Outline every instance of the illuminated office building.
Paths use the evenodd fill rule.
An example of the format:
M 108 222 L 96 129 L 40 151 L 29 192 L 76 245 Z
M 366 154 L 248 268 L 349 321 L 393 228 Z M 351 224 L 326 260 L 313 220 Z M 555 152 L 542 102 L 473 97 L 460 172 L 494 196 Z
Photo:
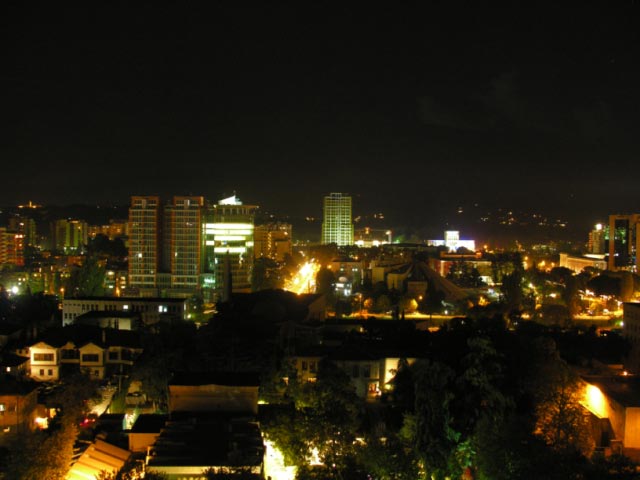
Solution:
M 331 244 L 335 243 L 339 246 L 353 245 L 354 241 L 354 229 L 352 221 L 352 201 L 351 196 L 340 193 L 331 193 L 324 197 L 323 208 L 323 218 L 321 244 Z
M 609 215 L 608 255 L 608 266 L 609 270 L 626 270 L 636 272 L 638 269 L 638 260 L 637 253 L 640 248 L 640 214 L 633 214 L 629 215 Z
M 255 212 L 258 207 L 253 205 L 245 205 L 235 196 L 223 199 L 208 209 L 207 218 L 204 228 L 205 239 L 205 262 L 203 280 L 203 288 L 213 288 L 219 298 L 226 300 L 231 292 L 250 292 L 254 253 L 254 222 Z

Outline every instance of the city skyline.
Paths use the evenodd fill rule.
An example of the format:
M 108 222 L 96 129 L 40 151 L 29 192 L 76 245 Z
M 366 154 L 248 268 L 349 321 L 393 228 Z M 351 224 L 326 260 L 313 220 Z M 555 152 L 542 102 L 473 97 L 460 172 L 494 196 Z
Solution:
M 570 216 L 590 224 L 613 212 L 632 212 L 640 199 L 631 173 L 640 149 L 635 133 L 638 71 L 637 7 L 632 3 L 615 8 L 565 8 L 543 3 L 528 8 L 494 9 L 425 4 L 422 8 L 390 7 L 386 10 L 311 5 L 290 9 L 273 5 L 248 8 L 226 5 L 187 8 L 86 6 L 81 10 L 57 5 L 37 9 L 24 5 L 8 6 L 1 25 L 8 53 L 0 80 L 5 111 L 0 155 L 11 165 L 10 181 L 0 193 L 0 205 L 34 201 L 45 204 L 126 204 L 130 195 L 201 195 L 217 199 L 240 191 L 247 200 L 294 217 L 319 213 L 317 199 L 331 191 L 350 191 L 361 212 L 383 212 L 398 224 L 422 225 L 433 211 L 475 206 L 545 212 L 555 216 Z

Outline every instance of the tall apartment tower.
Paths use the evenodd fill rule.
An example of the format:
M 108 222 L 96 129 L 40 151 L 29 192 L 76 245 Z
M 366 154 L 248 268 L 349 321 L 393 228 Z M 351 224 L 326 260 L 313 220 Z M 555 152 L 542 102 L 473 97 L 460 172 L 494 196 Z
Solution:
M 204 281 L 205 287 L 213 288 L 217 296 L 225 300 L 230 292 L 250 292 L 254 253 L 254 222 L 255 212 L 258 207 L 254 205 L 245 205 L 235 196 L 223 199 L 208 209 L 206 222 L 204 227 L 205 237 Z
M 638 271 L 638 258 L 637 254 L 640 249 L 640 214 L 632 214 L 628 215 L 609 215 L 609 222 L 608 249 L 608 270 L 626 270 L 636 272 Z
M 129 212 L 129 249 L 128 264 L 129 286 L 140 290 L 141 295 L 157 295 L 158 275 L 161 264 L 160 258 L 161 244 L 161 225 L 162 205 L 158 196 L 132 196 Z
M 37 227 L 34 219 L 23 215 L 13 215 L 8 220 L 8 231 L 16 232 L 22 235 L 24 246 L 33 246 L 38 244 L 37 235 Z
M 321 244 L 329 244 L 334 243 L 339 246 L 352 245 L 354 242 L 354 229 L 352 221 L 352 200 L 349 195 L 340 193 L 331 193 L 324 197 L 323 210 L 322 237 Z
M 202 227 L 205 202 L 203 196 L 174 196 L 170 204 L 165 206 L 163 218 L 163 254 L 162 271 L 169 273 L 169 286 L 172 296 L 193 294 L 199 286 L 199 276 L 202 269 L 202 238 L 203 234 Z
M 5 227 L 0 227 L 0 265 L 9 264 L 19 266 L 24 266 L 24 258 L 25 236 L 21 233 L 8 231 Z

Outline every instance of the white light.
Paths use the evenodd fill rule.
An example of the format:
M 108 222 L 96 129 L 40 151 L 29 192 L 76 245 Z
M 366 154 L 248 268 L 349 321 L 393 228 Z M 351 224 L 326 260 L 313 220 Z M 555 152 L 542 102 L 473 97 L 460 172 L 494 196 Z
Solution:
M 19 290 L 17 286 L 13 286 L 11 289 L 11 291 L 13 294 L 17 294 Z
M 214 247 L 214 253 L 224 253 L 239 254 L 246 253 L 246 247 Z
M 214 238 L 215 241 L 243 241 L 247 238 L 246 237 L 242 235 L 215 235 Z
M 245 229 L 254 230 L 254 225 L 250 223 L 214 223 L 212 224 L 206 224 L 206 229 L 228 229 L 232 230 Z

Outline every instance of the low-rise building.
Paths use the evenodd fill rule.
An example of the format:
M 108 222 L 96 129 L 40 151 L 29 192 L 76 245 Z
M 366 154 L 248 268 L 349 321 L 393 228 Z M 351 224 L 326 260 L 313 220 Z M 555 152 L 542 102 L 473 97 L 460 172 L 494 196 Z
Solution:
M 30 359 L 30 375 L 32 379 L 39 381 L 53 381 L 61 379 L 61 370 L 64 366 L 73 370 L 78 369 L 89 374 L 92 378 L 102 379 L 114 374 L 119 374 L 130 370 L 135 360 L 142 352 L 139 336 L 136 332 L 85 326 L 70 326 L 51 330 L 39 341 L 29 347 Z
M 0 355 L 0 375 L 4 374 L 19 378 L 28 375 L 30 370 L 30 358 L 12 353 L 6 352 L 2 352 Z
M 325 359 L 332 362 L 342 370 L 349 378 L 351 383 L 358 397 L 372 399 L 377 398 L 386 390 L 390 388 L 390 382 L 394 378 L 401 361 L 401 357 L 395 354 L 391 355 L 369 351 L 364 348 L 349 347 L 332 349 L 331 348 L 313 347 L 305 349 L 289 357 L 290 365 L 296 369 L 296 377 L 300 382 L 316 381 L 320 363 Z M 412 363 L 416 360 L 409 357 L 408 362 Z
M 161 321 L 180 320 L 186 320 L 187 300 L 183 298 L 104 297 L 83 297 L 81 298 L 67 298 L 63 300 L 62 317 L 64 326 L 73 324 L 77 317 L 91 311 L 104 312 L 116 312 L 139 313 L 143 325 L 151 325 Z
M 582 256 L 576 256 L 565 253 L 559 253 L 559 266 L 570 269 L 576 273 L 580 273 L 586 268 L 592 268 L 603 271 L 607 269 L 607 262 L 604 254 L 589 254 Z
M 227 413 L 257 415 L 259 379 L 258 374 L 250 373 L 228 372 L 218 373 L 214 372 L 176 373 L 169 383 L 169 411 L 174 412 L 182 411 L 195 412 L 223 412 Z
M 166 414 L 140 414 L 128 434 L 129 446 L 129 451 L 136 453 L 143 452 L 147 452 L 148 448 L 153 445 L 156 441 L 169 418 Z
M 15 435 L 29 431 L 33 431 L 36 427 L 37 405 L 37 390 L 38 384 L 31 381 L 19 381 L 11 377 L 0 378 L 0 444 L 11 440 Z
M 256 421 L 246 418 L 233 418 L 212 414 L 201 413 L 197 415 L 189 414 L 171 414 L 171 419 L 167 422 L 153 445 L 149 447 L 146 459 L 145 472 L 164 473 L 169 480 L 205 478 L 205 472 L 212 472 L 216 474 L 227 474 L 229 479 L 235 473 L 244 475 L 238 478 L 264 478 L 264 446 L 260 429 Z
M 102 328 L 111 328 L 121 330 L 138 330 L 142 325 L 141 312 L 117 311 L 99 311 L 93 310 L 76 317 L 72 324 L 94 326 Z
M 596 446 L 602 449 L 607 453 L 622 453 L 629 449 L 640 449 L 640 377 L 632 375 L 627 376 L 619 375 L 615 376 L 586 376 L 582 377 L 585 387 L 583 404 L 597 419 L 594 430 Z

